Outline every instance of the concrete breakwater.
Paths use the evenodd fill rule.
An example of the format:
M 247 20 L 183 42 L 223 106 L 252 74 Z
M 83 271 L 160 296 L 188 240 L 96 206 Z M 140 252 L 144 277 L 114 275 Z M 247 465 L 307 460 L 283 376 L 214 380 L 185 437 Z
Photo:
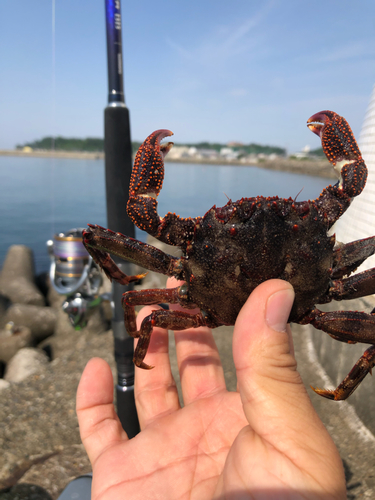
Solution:
M 37 491 L 39 499 L 56 499 L 68 482 L 91 469 L 86 453 L 81 443 L 75 413 L 75 394 L 80 376 L 88 360 L 95 356 L 104 357 L 114 368 L 112 334 L 109 330 L 110 318 L 104 309 L 97 308 L 87 322 L 87 326 L 78 332 L 71 325 L 67 315 L 62 310 L 61 305 L 66 296 L 59 296 L 50 285 L 45 275 L 35 277 L 32 250 L 22 245 L 10 247 L 0 275 L 0 492 L 0 498 L 13 498 L 22 493 L 22 498 L 31 498 Z M 105 286 L 110 289 L 109 282 L 105 282 Z
M 214 160 L 190 157 L 175 158 L 171 159 L 166 155 L 166 162 L 190 164 L 224 165 L 243 166 L 245 167 L 254 166 L 271 170 L 290 172 L 306 175 L 317 176 L 334 179 L 338 178 L 326 159 L 318 160 L 308 160 L 284 158 L 279 157 L 272 160 L 264 159 L 257 162 L 251 161 L 234 160 L 216 159 Z M 27 152 L 20 150 L 0 150 L 0 156 L 11 156 L 28 157 L 51 158 L 76 159 L 104 159 L 105 157 L 103 152 L 56 151 L 42 150 L 38 150 Z

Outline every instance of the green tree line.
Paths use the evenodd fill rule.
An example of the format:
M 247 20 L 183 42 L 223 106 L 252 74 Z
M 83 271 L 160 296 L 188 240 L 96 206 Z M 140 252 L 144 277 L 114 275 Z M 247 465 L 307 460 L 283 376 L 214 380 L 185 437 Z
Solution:
M 83 139 L 73 138 L 67 138 L 58 136 L 54 138 L 50 137 L 45 137 L 42 139 L 16 146 L 16 149 L 22 149 L 25 147 L 30 147 L 33 149 L 52 150 L 54 144 L 54 149 L 58 150 L 71 151 L 94 152 L 102 152 L 104 149 L 104 141 L 100 138 L 87 138 Z
M 33 149 L 51 150 L 54 142 L 54 150 L 91 152 L 104 152 L 104 140 L 101 138 L 87 138 L 83 139 L 75 138 L 67 138 L 59 136 L 54 138 L 50 137 L 45 137 L 42 139 L 17 145 L 15 149 L 22 149 L 25 147 L 29 147 Z M 275 153 L 279 155 L 286 155 L 286 149 L 278 147 L 251 143 L 241 145 L 231 146 L 234 151 L 239 151 L 245 154 L 257 154 L 262 153 L 267 154 Z M 227 147 L 226 144 L 203 142 L 197 143 L 176 143 L 176 146 L 180 146 L 195 147 L 199 149 L 213 149 L 219 152 L 223 147 Z M 133 152 L 137 151 L 141 144 L 139 141 L 132 141 Z

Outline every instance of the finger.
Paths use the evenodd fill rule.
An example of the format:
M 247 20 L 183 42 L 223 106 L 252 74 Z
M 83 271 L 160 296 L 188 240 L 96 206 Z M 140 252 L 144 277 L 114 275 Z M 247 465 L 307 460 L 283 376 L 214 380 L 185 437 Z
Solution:
M 272 280 L 262 284 L 253 292 L 240 312 L 235 325 L 233 343 L 233 354 L 237 373 L 238 385 L 246 417 L 255 432 L 271 441 L 275 439 L 274 445 L 279 449 L 290 445 L 290 440 L 298 442 L 303 438 L 306 442 L 314 438 L 309 444 L 313 447 L 330 445 L 330 438 L 313 407 L 297 370 L 297 366 L 293 351 L 291 332 L 287 326 L 287 322 L 294 299 L 294 293 L 290 283 L 279 280 Z M 317 435 L 322 437 L 322 443 L 315 439 Z M 305 429 L 309 429 L 308 435 Z
M 150 344 L 147 352 L 146 359 L 147 363 L 154 367 L 151 371 L 135 367 L 135 397 L 139 420 L 141 429 L 142 429 L 158 418 L 174 411 L 180 408 L 177 389 L 172 375 L 169 357 L 168 338 L 168 331 L 160 328 L 154 328 L 151 335 Z M 157 308 L 148 306 L 142 309 L 138 315 L 137 322 L 139 328 L 144 318 Z
M 208 396 L 220 391 L 226 390 L 224 374 L 219 354 L 211 329 L 204 327 L 200 327 L 174 332 L 176 347 L 177 361 L 180 374 L 181 387 L 185 406 L 196 400 Z M 181 310 L 195 313 L 199 310 L 184 309 L 180 306 L 174 304 L 170 306 L 170 310 Z M 174 287 L 182 283 L 172 278 L 168 278 L 167 287 Z
M 81 378 L 77 392 L 76 408 L 80 431 L 81 438 L 87 452 L 92 465 L 107 447 L 128 439 L 117 416 L 113 403 L 113 379 L 110 367 L 105 361 L 99 358 L 93 358 L 87 364 Z

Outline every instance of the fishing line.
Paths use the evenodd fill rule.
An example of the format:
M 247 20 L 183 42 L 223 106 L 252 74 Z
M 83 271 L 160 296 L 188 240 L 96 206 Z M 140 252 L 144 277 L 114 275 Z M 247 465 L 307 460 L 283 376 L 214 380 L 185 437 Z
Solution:
M 52 24 L 51 28 L 52 44 L 52 61 L 51 90 L 51 121 L 50 119 L 51 127 L 51 150 L 52 154 L 51 161 L 50 184 L 50 199 L 51 231 L 51 235 L 55 234 L 55 210 L 56 206 L 55 193 L 55 182 L 56 178 L 55 159 L 55 146 L 56 124 L 56 74 L 55 69 L 56 65 L 55 36 L 55 0 L 52 0 L 52 18 L 51 20 Z

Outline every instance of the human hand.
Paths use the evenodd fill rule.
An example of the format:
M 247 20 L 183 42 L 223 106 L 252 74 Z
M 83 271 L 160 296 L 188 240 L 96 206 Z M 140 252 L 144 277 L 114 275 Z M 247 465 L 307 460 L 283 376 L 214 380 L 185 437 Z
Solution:
M 160 329 L 154 329 L 146 361 L 156 367 L 151 371 L 136 369 L 135 396 L 141 432 L 129 441 L 118 420 L 113 404 L 113 383 L 110 368 L 102 359 L 92 359 L 85 368 L 77 393 L 77 411 L 82 439 L 93 468 L 92 499 L 130 500 L 141 499 L 263 499 L 289 499 L 340 500 L 346 498 L 345 481 L 341 459 L 327 431 L 313 408 L 296 368 L 290 329 L 286 325 L 294 296 L 291 286 L 285 281 L 273 280 L 261 284 L 250 296 L 237 318 L 233 338 L 233 354 L 238 384 L 237 392 L 227 392 L 220 359 L 211 331 L 203 328 L 175 332 L 177 358 L 185 407 L 180 408 L 176 386 L 172 377 L 168 352 L 168 333 Z M 146 306 L 139 315 L 139 322 L 152 310 Z

